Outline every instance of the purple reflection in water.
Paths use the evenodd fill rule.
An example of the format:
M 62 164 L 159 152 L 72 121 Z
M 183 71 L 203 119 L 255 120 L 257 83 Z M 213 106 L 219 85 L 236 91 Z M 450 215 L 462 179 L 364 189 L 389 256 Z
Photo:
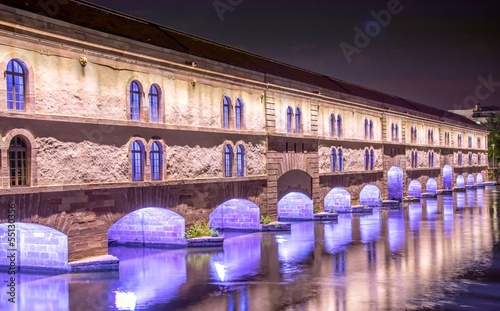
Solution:
M 416 230 L 419 228 L 419 224 L 422 219 L 422 204 L 423 203 L 420 202 L 416 203 L 412 203 L 408 204 L 408 208 L 409 222 L 411 230 Z
M 352 240 L 352 229 L 351 216 L 347 214 L 342 214 L 344 215 L 339 215 L 338 223 L 334 223 L 330 222 L 324 224 L 325 251 L 331 254 L 334 254 L 346 250 L 347 246 Z
M 471 208 L 475 206 L 476 192 L 476 190 L 474 189 L 467 189 L 466 192 L 466 207 L 470 207 Z
M 465 193 L 463 192 L 455 192 L 454 195 L 456 204 L 456 208 L 459 209 L 463 209 L 465 206 Z
M 168 302 L 173 299 L 178 295 L 179 289 L 187 280 L 187 270 L 186 266 L 189 262 L 189 256 L 190 252 L 186 249 L 172 250 L 142 248 L 110 247 L 109 253 L 119 258 L 120 262 L 119 279 L 108 281 L 108 289 L 114 296 L 111 303 L 115 306 L 116 310 L 133 310 L 132 307 L 139 309 L 149 306 L 156 301 Z M 203 263 L 204 258 L 195 258 L 195 261 Z M 132 306 L 132 302 L 136 305 Z
M 423 204 L 426 210 L 426 216 L 427 220 L 434 220 L 437 218 L 438 208 L 438 203 L 437 199 L 424 199 L 423 202 L 425 204 Z
M 217 282 L 233 282 L 247 278 L 259 273 L 260 269 L 261 250 L 262 233 L 253 233 L 251 234 L 247 234 L 235 236 L 231 238 L 226 238 L 224 242 L 224 252 L 219 252 L 210 258 L 210 272 L 211 278 Z
M 389 244 L 391 252 L 395 252 L 399 250 L 404 246 L 405 238 L 405 224 L 402 220 L 401 214 L 398 212 L 390 212 L 388 220 L 388 236 Z
M 297 223 L 293 223 L 291 229 L 291 234 L 276 234 L 276 240 L 278 243 L 278 256 L 280 261 L 285 262 L 300 262 L 307 258 L 314 248 L 314 222 L 299 222 Z
M 442 199 L 441 203 L 443 207 L 443 218 L 445 233 L 447 236 L 451 236 L 453 228 L 454 214 L 453 197 L 449 196 L 440 196 L 441 200 Z
M 476 194 L 477 206 L 479 207 L 483 207 L 484 203 L 484 190 L 483 188 L 479 188 L 476 190 Z
M 363 243 L 374 241 L 378 239 L 380 235 L 381 227 L 381 213 L 377 212 L 370 215 L 366 215 L 360 216 L 360 227 L 361 239 Z

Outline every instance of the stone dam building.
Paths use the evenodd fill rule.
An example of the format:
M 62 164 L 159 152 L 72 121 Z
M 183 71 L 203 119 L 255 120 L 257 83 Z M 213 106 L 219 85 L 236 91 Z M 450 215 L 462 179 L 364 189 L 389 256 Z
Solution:
M 185 242 L 184 230 L 198 220 L 207 221 L 212 227 L 229 230 L 260 230 L 260 216 L 268 216 L 273 220 L 307 220 L 313 218 L 313 213 L 358 205 L 379 206 L 384 199 L 401 200 L 405 197 L 483 184 L 487 177 L 487 131 L 465 118 L 438 109 L 305 70 L 79 1 L 59 0 L 5 0 L 0 5 L 0 66 L 3 70 L 0 86 L 0 236 L 2 244 L 0 265 L 8 266 L 10 224 L 15 223 L 18 265 L 27 269 L 51 268 L 67 271 L 116 267 L 116 259 L 108 254 L 108 240 L 147 245 L 181 244 Z

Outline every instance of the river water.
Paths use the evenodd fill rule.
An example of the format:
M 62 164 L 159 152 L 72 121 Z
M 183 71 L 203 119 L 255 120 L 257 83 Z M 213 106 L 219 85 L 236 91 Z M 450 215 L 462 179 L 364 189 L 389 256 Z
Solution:
M 500 310 L 500 243 L 499 216 L 500 188 L 487 187 L 432 199 L 423 199 L 418 203 L 407 203 L 399 210 L 375 210 L 371 215 L 340 215 L 337 222 L 296 222 L 289 233 L 225 233 L 224 248 L 204 249 L 180 249 L 174 250 L 142 248 L 110 247 L 109 253 L 120 258 L 120 272 L 53 275 L 21 274 L 16 308 L 7 303 L 5 294 L 0 294 L 0 309 L 29 311 L 74 310 L 259 310 Z

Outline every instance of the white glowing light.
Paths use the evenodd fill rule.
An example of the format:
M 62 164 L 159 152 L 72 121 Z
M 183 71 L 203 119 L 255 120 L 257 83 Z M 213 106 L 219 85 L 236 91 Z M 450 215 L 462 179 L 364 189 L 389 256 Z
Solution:
M 137 298 L 134 292 L 122 292 L 116 291 L 115 294 L 115 305 L 118 310 L 122 310 L 133 311 L 135 310 Z
M 226 270 L 224 265 L 220 263 L 216 262 L 215 261 L 214 265 L 216 272 L 221 282 L 224 282 L 225 280 L 226 274 Z

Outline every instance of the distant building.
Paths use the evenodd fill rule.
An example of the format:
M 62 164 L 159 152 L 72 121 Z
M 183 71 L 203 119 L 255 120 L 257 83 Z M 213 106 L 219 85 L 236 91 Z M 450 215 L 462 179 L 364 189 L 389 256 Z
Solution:
M 500 107 L 496 106 L 490 106 L 482 107 L 481 108 L 480 103 L 477 103 L 473 109 L 453 110 L 449 110 L 449 112 L 463 116 L 479 124 L 485 123 L 488 117 L 494 114 L 500 114 Z

